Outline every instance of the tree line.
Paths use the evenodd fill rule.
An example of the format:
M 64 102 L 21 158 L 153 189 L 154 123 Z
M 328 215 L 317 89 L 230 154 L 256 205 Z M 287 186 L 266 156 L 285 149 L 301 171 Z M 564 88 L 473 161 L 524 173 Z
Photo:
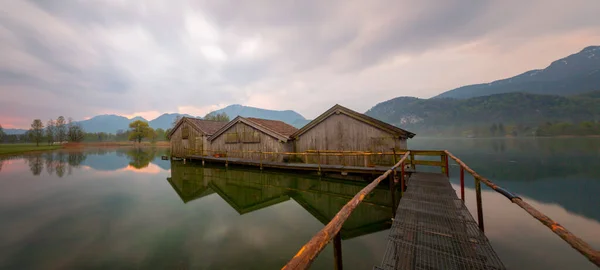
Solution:
M 31 124 L 29 130 L 24 134 L 19 134 L 7 135 L 0 124 L 0 142 L 8 142 L 12 143 L 23 142 L 32 142 L 39 146 L 39 144 L 45 141 L 50 144 L 69 142 L 80 142 L 84 141 L 91 142 L 120 141 L 134 141 L 139 143 L 144 140 L 153 142 L 165 140 L 169 140 L 168 136 L 174 126 L 182 119 L 178 115 L 171 124 L 171 128 L 165 130 L 161 128 L 153 129 L 147 122 L 139 120 L 130 123 L 128 130 L 118 130 L 115 134 L 106 132 L 88 133 L 83 129 L 79 123 L 75 122 L 70 118 L 60 116 L 56 119 L 51 119 L 47 121 L 45 125 L 40 119 L 34 119 Z M 226 113 L 219 113 L 217 114 L 208 114 L 202 119 L 206 120 L 227 122 L 231 120 Z

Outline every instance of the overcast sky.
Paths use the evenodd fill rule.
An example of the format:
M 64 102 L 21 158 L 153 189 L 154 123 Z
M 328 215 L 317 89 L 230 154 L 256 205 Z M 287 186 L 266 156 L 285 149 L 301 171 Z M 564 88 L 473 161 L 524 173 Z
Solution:
M 202 116 L 212 110 L 236 103 L 270 109 L 293 109 L 310 119 L 337 103 L 363 112 L 380 102 L 399 96 L 412 96 L 427 98 L 459 86 L 505 78 L 532 69 L 546 67 L 552 61 L 576 52 L 587 46 L 600 44 L 600 0 L 466 1 L 462 0 L 428 1 L 330 1 L 314 0 L 292 1 L 168 1 L 130 0 L 66 1 L 44 0 L 35 1 L 1 0 L 0 9 L 0 124 L 5 127 L 27 127 L 34 118 L 48 119 L 63 115 L 79 120 L 100 114 L 139 115 L 151 119 L 165 112 L 176 112 Z

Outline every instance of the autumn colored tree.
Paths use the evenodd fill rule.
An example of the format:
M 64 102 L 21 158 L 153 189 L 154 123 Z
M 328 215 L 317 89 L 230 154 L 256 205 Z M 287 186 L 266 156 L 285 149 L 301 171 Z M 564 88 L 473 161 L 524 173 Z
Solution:
M 150 137 L 154 132 L 154 131 L 149 125 L 146 121 L 137 120 L 135 121 L 130 123 L 129 126 L 129 137 L 128 137 L 130 141 L 137 141 L 139 144 L 142 140 L 142 139 Z

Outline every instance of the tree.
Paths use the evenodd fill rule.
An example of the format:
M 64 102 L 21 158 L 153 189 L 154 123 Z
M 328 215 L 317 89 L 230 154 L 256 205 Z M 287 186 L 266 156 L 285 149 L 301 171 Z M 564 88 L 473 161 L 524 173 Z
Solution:
M 72 119 L 70 117 L 68 121 L 68 126 L 67 139 L 71 142 L 80 142 L 84 139 L 85 135 L 85 133 L 83 129 L 80 125 L 79 123 L 73 123 Z
M 155 130 L 156 134 L 156 139 L 159 140 L 163 140 L 165 137 L 165 130 L 161 128 L 158 128 Z
M 504 136 L 505 134 L 505 129 L 503 123 L 499 123 L 498 126 L 498 135 L 500 136 Z
M 148 130 L 148 135 L 147 137 L 152 141 L 150 142 L 155 143 L 157 139 L 158 138 L 157 133 L 155 130 L 150 127 L 149 132 Z
M 167 141 L 170 140 L 169 136 L 172 130 L 172 128 L 168 128 L 165 132 L 164 137 Z
M 224 112 L 216 114 L 212 113 L 208 114 L 204 117 L 204 120 L 209 120 L 223 122 L 229 122 L 230 120 L 229 116 Z
M 6 135 L 4 131 L 2 126 L 0 124 L 0 143 L 5 136 Z
M 45 132 L 45 136 L 49 145 L 53 143 L 55 138 L 55 123 L 53 119 L 50 119 L 47 123 Z
M 36 119 L 32 121 L 30 132 L 29 134 L 32 140 L 36 142 L 36 146 L 39 146 L 39 142 L 43 139 L 43 131 L 44 127 L 42 122 L 40 119 Z
M 492 136 L 495 136 L 498 129 L 498 128 L 495 122 L 490 128 L 490 132 Z
M 59 116 L 55 124 L 56 130 L 55 128 L 56 133 L 55 135 L 57 140 L 60 142 L 62 142 L 66 140 L 67 130 L 65 118 L 63 116 Z
M 149 137 L 153 131 L 150 127 L 148 123 L 140 120 L 136 120 L 136 121 L 130 123 L 129 126 L 130 130 L 129 131 L 129 135 L 128 137 L 130 141 L 136 141 L 139 143 L 141 142 L 143 138 Z
M 171 124 L 171 128 L 174 128 L 177 123 L 182 119 L 182 116 L 178 115 L 174 118 L 174 119 L 172 123 Z

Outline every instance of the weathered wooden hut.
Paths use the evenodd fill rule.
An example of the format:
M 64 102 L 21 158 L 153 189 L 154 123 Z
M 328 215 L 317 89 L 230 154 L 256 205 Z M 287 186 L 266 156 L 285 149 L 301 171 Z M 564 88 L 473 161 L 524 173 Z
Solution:
M 208 139 L 211 150 L 211 155 L 216 155 L 237 158 L 252 159 L 257 160 L 261 159 L 271 161 L 283 161 L 283 155 L 275 154 L 268 154 L 262 155 L 258 153 L 251 153 L 260 151 L 265 152 L 274 152 L 278 153 L 291 151 L 290 135 L 297 131 L 296 128 L 281 121 L 253 118 L 247 118 L 238 116 L 213 134 Z
M 169 134 L 171 149 L 171 156 L 176 157 L 184 157 L 190 154 L 202 154 L 209 149 L 207 138 L 212 135 L 218 130 L 227 124 L 227 122 L 223 122 L 197 119 L 195 118 L 183 117 L 174 127 Z
M 407 149 L 407 139 L 415 136 L 415 134 L 337 104 L 291 135 L 293 142 L 293 151 L 298 152 L 305 152 L 311 150 L 359 151 L 366 152 L 390 152 L 397 150 Z M 389 165 L 395 159 L 391 156 L 353 156 L 349 157 L 337 156 L 321 157 L 309 156 L 307 162 L 312 163 L 349 165 L 354 166 Z

